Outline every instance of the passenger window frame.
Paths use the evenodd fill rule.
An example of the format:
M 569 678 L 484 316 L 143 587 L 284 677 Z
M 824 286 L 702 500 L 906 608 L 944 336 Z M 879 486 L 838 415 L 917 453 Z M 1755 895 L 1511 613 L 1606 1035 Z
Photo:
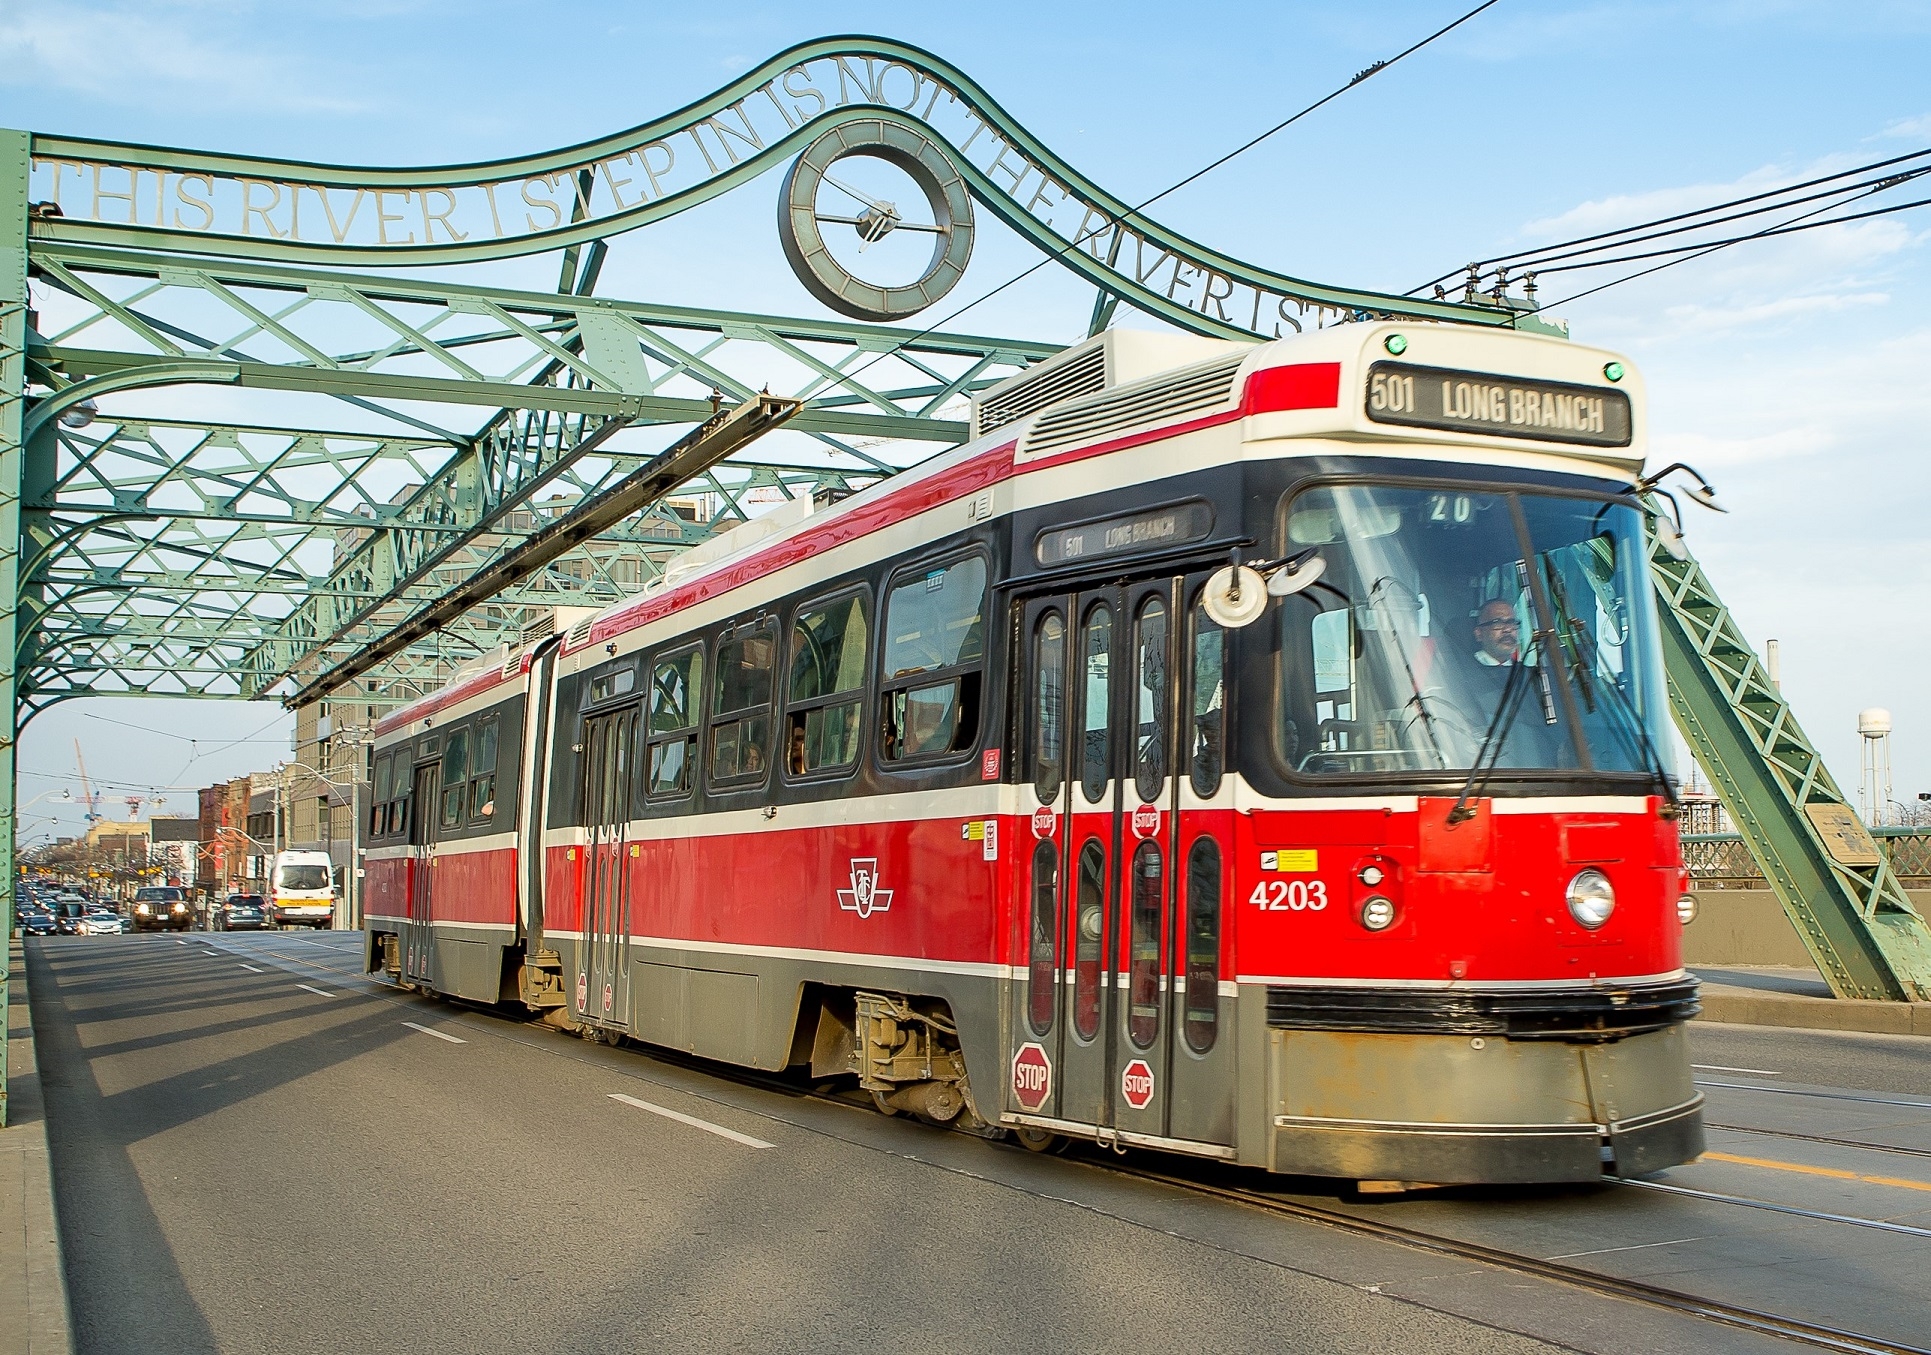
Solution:
M 877 600 L 870 585 L 862 582 L 820 594 L 794 605 L 785 629 L 783 689 L 777 744 L 773 754 L 786 783 L 807 783 L 842 779 L 855 775 L 864 758 L 869 711 L 872 707 L 879 621 Z M 793 698 L 793 681 L 796 664 L 795 640 L 801 618 L 847 601 L 856 601 L 862 610 L 862 629 L 868 649 L 861 666 L 858 686 L 802 699 Z M 857 705 L 856 742 L 850 761 L 793 771 L 789 760 L 793 734 L 812 712 L 852 704 Z
M 652 656 L 646 667 L 647 674 L 639 711 L 643 747 L 632 771 L 646 804 L 661 805 L 691 799 L 700 780 L 696 764 L 706 724 L 707 697 L 705 669 L 709 647 L 704 638 L 700 637 L 665 649 Z M 659 731 L 654 728 L 655 702 L 659 669 L 693 656 L 698 660 L 694 682 L 688 673 L 685 682 L 691 706 L 688 723 L 675 729 Z M 654 788 L 654 765 L 657 748 L 681 741 L 688 745 L 681 787 L 662 791 Z
M 713 645 L 712 697 L 702 750 L 706 786 L 719 794 L 736 794 L 766 786 L 777 751 L 772 747 L 774 730 L 780 722 L 772 716 L 779 693 L 778 668 L 785 632 L 776 613 L 761 611 L 749 618 L 730 625 L 718 634 Z M 723 657 L 726 647 L 756 636 L 759 631 L 769 631 L 770 647 L 765 694 L 762 702 L 726 710 L 721 707 L 725 670 Z M 766 718 L 766 732 L 757 746 L 763 765 L 756 771 L 721 778 L 717 773 L 718 735 L 730 725 L 740 729 L 761 714 Z
M 888 574 L 875 621 L 877 641 L 873 664 L 877 694 L 873 762 L 881 771 L 895 772 L 965 764 L 974 759 L 992 734 L 990 730 L 990 685 L 986 679 L 992 650 L 994 574 L 989 553 L 982 548 L 949 551 L 925 560 L 902 565 Z M 898 677 L 885 673 L 892 596 L 914 580 L 925 579 L 976 559 L 982 570 L 979 610 L 980 650 L 977 660 L 924 670 Z M 949 686 L 955 691 L 955 723 L 965 707 L 965 695 L 970 691 L 975 725 L 968 743 L 932 752 L 887 756 L 887 724 L 893 696 Z

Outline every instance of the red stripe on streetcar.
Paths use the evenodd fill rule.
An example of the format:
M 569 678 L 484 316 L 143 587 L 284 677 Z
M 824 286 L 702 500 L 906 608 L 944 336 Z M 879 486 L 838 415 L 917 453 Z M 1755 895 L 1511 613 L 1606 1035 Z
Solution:
M 1277 411 L 1338 408 L 1340 367 L 1338 362 L 1294 364 L 1265 368 L 1253 372 L 1247 380 L 1241 412 L 1248 415 Z

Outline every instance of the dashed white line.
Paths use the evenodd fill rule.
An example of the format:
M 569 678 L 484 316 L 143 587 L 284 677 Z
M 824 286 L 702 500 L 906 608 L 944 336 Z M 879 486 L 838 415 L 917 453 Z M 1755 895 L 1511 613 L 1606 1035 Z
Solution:
M 219 958 L 222 952 L 212 949 L 204 949 L 204 954 L 213 957 Z
M 1779 1071 L 1712 1065 L 1693 1065 L 1693 1069 L 1703 1071 L 1717 1071 L 1740 1074 L 1764 1076 L 1779 1076 L 1784 1075 Z
M 650 1103 L 625 1094 L 613 1093 L 610 1098 L 631 1106 L 717 1135 L 751 1148 L 762 1149 L 774 1148 L 773 1144 L 708 1121 Z
M 189 944 L 185 939 L 175 938 L 175 944 L 186 946 Z
M 254 973 L 261 973 L 265 971 L 243 962 L 239 967 Z
M 428 1026 L 405 1020 L 402 1025 L 419 1032 L 452 1043 L 461 1044 L 468 1042 L 464 1039 L 454 1036 Z
M 306 984 L 298 984 L 295 986 L 318 996 L 326 998 L 331 998 L 336 995 Z

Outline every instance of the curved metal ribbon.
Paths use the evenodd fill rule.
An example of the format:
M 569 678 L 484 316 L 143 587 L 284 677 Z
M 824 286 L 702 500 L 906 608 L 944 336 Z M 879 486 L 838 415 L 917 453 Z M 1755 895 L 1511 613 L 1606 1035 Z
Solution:
M 859 119 L 901 122 L 945 142 L 979 201 L 1038 247 L 1108 291 L 1187 330 L 1229 337 L 1268 336 L 1362 313 L 1498 326 L 1539 325 L 1511 308 L 1412 298 L 1313 283 L 1232 259 L 1138 214 L 1054 154 L 960 70 L 919 48 L 887 39 L 849 36 L 818 39 L 789 49 L 701 101 L 626 132 L 543 154 L 456 166 L 411 169 L 335 166 L 39 135 L 32 142 L 35 197 L 56 203 L 59 214 L 37 213 L 31 239 L 303 263 L 449 264 L 545 252 L 628 231 L 694 207 L 759 176 L 829 129 Z

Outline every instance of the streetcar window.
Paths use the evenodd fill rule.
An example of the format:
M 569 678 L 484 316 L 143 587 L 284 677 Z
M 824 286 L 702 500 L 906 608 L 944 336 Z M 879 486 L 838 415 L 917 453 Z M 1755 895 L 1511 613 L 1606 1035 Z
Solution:
M 1287 771 L 1309 775 L 1456 775 L 1479 763 L 1501 770 L 1661 775 L 1670 749 L 1651 590 L 1644 574 L 1641 511 L 1624 500 L 1466 484 L 1318 486 L 1302 492 L 1284 507 L 1287 546 L 1317 548 L 1324 568 L 1319 584 L 1274 603 L 1278 706 L 1272 724 L 1276 750 Z
M 373 780 L 369 831 L 371 836 L 382 836 L 387 832 L 386 824 L 394 779 L 395 760 L 391 755 L 376 759 Z
M 767 766 L 770 725 L 769 715 L 777 644 L 776 620 L 767 620 L 755 626 L 737 630 L 718 643 L 712 727 L 710 774 L 712 782 L 762 782 Z
M 1133 1043 L 1142 1048 L 1150 1047 L 1158 1035 L 1160 1018 L 1161 940 L 1164 894 L 1164 859 L 1158 843 L 1151 841 L 1140 842 L 1132 860 L 1129 947 L 1128 1034 Z
M 978 740 L 981 673 L 975 670 L 983 663 L 986 562 L 973 555 L 941 567 L 922 567 L 891 589 L 885 610 L 881 756 L 888 760 L 941 757 L 971 748 Z
M 441 823 L 444 828 L 456 827 L 463 819 L 466 802 L 466 781 L 468 761 L 468 730 L 459 729 L 448 733 L 442 761 L 442 795 Z
M 469 792 L 469 810 L 471 818 L 490 818 L 494 816 L 495 775 L 500 729 L 500 717 L 493 715 L 480 720 L 476 728 L 476 747 Z
M 1194 636 L 1191 681 L 1191 725 L 1189 733 L 1189 773 L 1194 793 L 1203 799 L 1213 797 L 1219 789 L 1224 766 L 1226 689 L 1225 682 L 1226 634 L 1201 608 L 1196 606 L 1193 619 Z
M 1135 788 L 1142 802 L 1156 802 L 1165 784 L 1168 710 L 1168 614 L 1166 604 L 1156 596 L 1143 602 L 1136 621 L 1134 756 Z
M 1106 892 L 1106 851 L 1098 839 L 1089 838 L 1081 849 L 1077 887 L 1074 950 L 1074 1028 L 1079 1038 L 1091 1041 L 1099 1031 L 1101 995 L 1104 977 L 1104 916 Z
M 868 609 L 863 595 L 853 594 L 799 610 L 792 629 L 785 737 L 785 768 L 792 777 L 846 768 L 856 761 L 868 647 Z
M 1202 836 L 1193 843 L 1188 862 L 1185 937 L 1186 958 L 1183 1032 L 1188 1046 L 1200 1054 L 1212 1049 L 1217 1036 L 1218 996 L 1222 880 L 1220 852 L 1214 838 Z
M 1033 701 L 1033 756 L 1032 779 L 1037 797 L 1043 805 L 1056 801 L 1064 778 L 1064 749 L 1066 637 L 1064 619 L 1056 609 L 1043 614 L 1036 625 L 1033 652 L 1034 674 Z
M 1057 845 L 1049 839 L 1036 844 L 1032 869 L 1032 894 L 1029 943 L 1028 994 L 1028 1019 L 1035 1034 L 1044 1035 L 1051 1030 L 1057 999 L 1057 960 L 1056 909 L 1058 862 Z
M 636 685 L 636 671 L 633 663 L 592 677 L 589 704 L 595 704 L 631 692 Z
M 1110 664 L 1113 624 L 1112 609 L 1102 604 L 1089 609 L 1084 623 L 1082 643 L 1083 698 L 1081 776 L 1083 793 L 1088 803 L 1099 803 L 1105 794 L 1111 774 L 1110 731 Z
M 658 660 L 652 668 L 648 723 L 647 794 L 651 796 L 684 795 L 691 789 L 691 766 L 695 752 L 698 706 L 702 684 L 703 655 L 701 646 Z

